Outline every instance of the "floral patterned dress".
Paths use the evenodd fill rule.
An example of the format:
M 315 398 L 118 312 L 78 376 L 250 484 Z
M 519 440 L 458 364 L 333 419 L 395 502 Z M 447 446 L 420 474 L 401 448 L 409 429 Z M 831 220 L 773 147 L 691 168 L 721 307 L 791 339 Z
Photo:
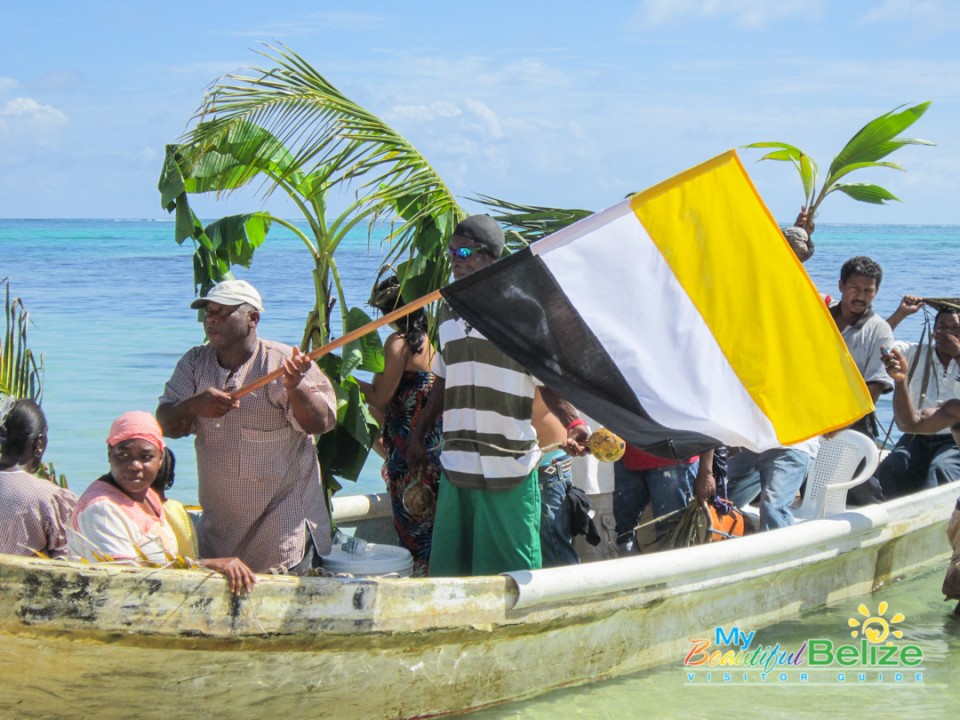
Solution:
M 434 376 L 430 372 L 412 371 L 404 373 L 395 393 L 385 408 L 382 436 L 387 455 L 381 470 L 391 499 L 395 527 L 401 544 L 410 551 L 414 559 L 414 575 L 425 575 L 428 569 L 440 471 L 441 431 L 440 419 L 425 435 L 427 461 L 420 479 L 433 493 L 433 503 L 422 516 L 414 517 L 403 507 L 403 492 L 417 479 L 410 473 L 405 459 L 412 428 L 418 422 L 433 386 Z

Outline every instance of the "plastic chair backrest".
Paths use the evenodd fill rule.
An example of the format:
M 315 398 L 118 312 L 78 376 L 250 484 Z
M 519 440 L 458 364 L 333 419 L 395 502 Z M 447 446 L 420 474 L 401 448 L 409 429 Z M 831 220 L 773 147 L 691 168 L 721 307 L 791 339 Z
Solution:
M 862 483 L 872 476 L 879 462 L 879 452 L 874 441 L 865 435 L 854 430 L 843 430 L 830 439 L 821 438 L 819 451 L 806 480 L 806 489 L 800 506 L 793 514 L 799 519 L 816 519 L 846 511 L 846 494 L 850 488 Z

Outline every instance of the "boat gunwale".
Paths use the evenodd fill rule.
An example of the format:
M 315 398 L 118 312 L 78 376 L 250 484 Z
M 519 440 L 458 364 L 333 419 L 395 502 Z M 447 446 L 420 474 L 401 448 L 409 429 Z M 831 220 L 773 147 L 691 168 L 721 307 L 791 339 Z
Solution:
M 882 546 L 918 527 L 947 522 L 957 488 L 951 484 L 885 503 L 734 540 L 647 555 L 520 573 L 469 578 L 307 578 L 262 575 L 253 595 L 237 598 L 227 593 L 225 580 L 206 571 L 163 570 L 0 555 L 0 632 L 39 632 L 44 627 L 70 632 L 128 633 L 185 638 L 264 639 L 321 633 L 355 636 L 410 632 L 442 632 L 470 626 L 482 632 L 515 624 L 563 624 L 571 615 L 596 615 L 640 606 L 657 598 L 692 592 L 702 587 L 767 575 L 820 562 L 849 552 Z M 117 606 L 106 615 L 99 611 L 108 595 Z M 49 593 L 75 595 L 63 603 Z M 949 552 L 944 536 L 942 553 Z

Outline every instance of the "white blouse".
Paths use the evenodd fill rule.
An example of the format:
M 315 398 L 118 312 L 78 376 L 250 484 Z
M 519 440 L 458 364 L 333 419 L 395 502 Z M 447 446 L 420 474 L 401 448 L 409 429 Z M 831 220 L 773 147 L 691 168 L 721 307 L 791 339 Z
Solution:
M 159 517 L 152 516 L 144 512 L 120 491 L 108 483 L 96 481 L 80 498 L 68 532 L 68 545 L 71 555 L 93 562 L 105 561 L 106 556 L 120 562 L 148 562 L 165 565 L 178 555 L 178 545 L 174 532 L 167 521 L 158 497 L 151 489 L 147 499 Z

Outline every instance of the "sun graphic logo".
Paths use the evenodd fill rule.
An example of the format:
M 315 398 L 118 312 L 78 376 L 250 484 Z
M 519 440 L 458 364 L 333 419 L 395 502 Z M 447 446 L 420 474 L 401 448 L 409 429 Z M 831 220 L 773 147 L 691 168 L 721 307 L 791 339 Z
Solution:
M 858 616 L 848 618 L 848 626 L 852 629 L 850 634 L 858 642 L 848 645 L 836 644 L 828 639 L 811 638 L 808 642 L 808 664 L 812 667 L 833 665 L 849 669 L 857 667 L 863 669 L 904 668 L 918 668 L 923 660 L 923 650 L 915 644 L 899 644 L 905 634 L 895 626 L 904 621 L 906 617 L 901 613 L 895 613 L 888 617 L 889 604 L 882 600 L 873 614 L 865 603 L 858 606 Z
M 885 641 L 888 645 L 892 644 L 890 637 L 898 639 L 903 639 L 903 632 L 891 626 L 905 621 L 905 616 L 901 613 L 896 613 L 888 620 L 885 615 L 889 607 L 887 601 L 881 601 L 877 609 L 877 614 L 873 615 L 865 604 L 859 604 L 858 613 L 865 619 L 861 620 L 856 617 L 851 617 L 848 621 L 848 625 L 852 628 L 851 637 L 856 638 L 862 635 L 866 640 L 873 644 L 879 644 Z

